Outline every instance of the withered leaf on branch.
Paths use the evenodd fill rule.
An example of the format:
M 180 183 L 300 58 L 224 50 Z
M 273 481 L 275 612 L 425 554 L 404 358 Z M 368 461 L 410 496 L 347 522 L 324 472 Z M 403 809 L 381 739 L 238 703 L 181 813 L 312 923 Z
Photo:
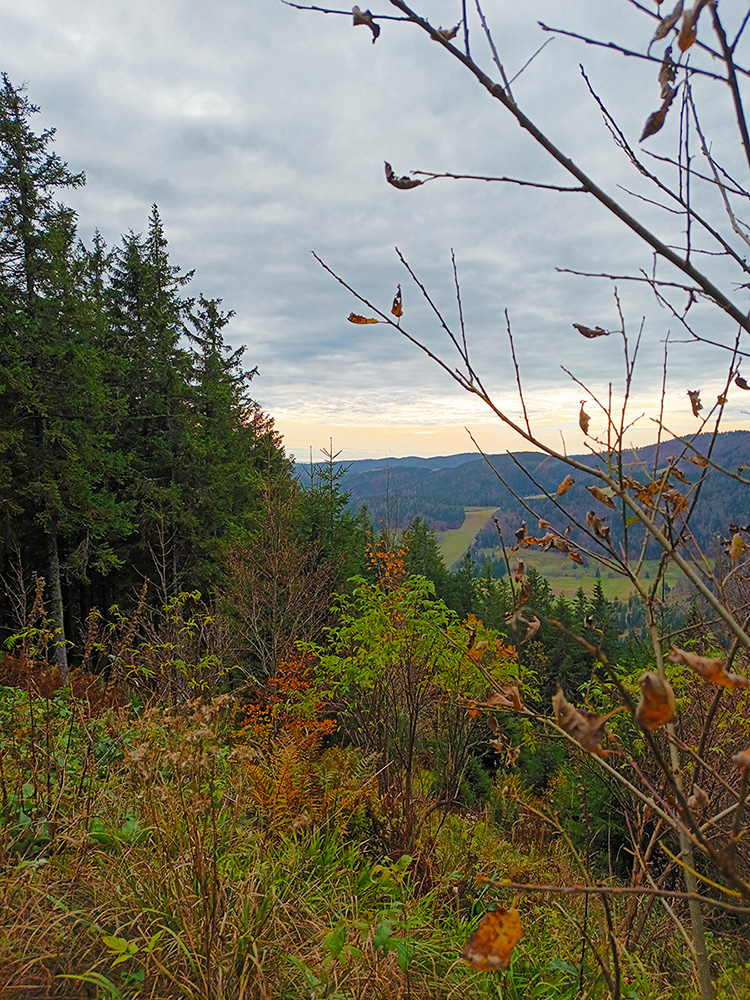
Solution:
M 710 803 L 709 796 L 702 787 L 697 784 L 693 786 L 693 791 L 687 801 L 689 808 L 696 812 L 704 812 L 708 807 Z
M 596 338 L 604 336 L 609 336 L 611 332 L 599 326 L 592 328 L 576 323 L 572 323 L 573 327 L 583 336 L 590 339 Z
M 363 25 L 367 26 L 372 32 L 373 36 L 373 45 L 380 34 L 380 26 L 373 21 L 373 16 L 370 9 L 363 11 L 356 5 L 352 7 L 353 22 L 354 26 Z
M 518 600 L 519 605 L 526 603 L 530 595 L 531 591 L 530 585 L 528 578 L 524 578 L 519 589 Z
M 594 532 L 596 536 L 608 542 L 611 542 L 611 537 L 610 526 L 605 524 L 603 520 L 597 516 L 593 510 L 587 511 L 587 524 Z
M 541 623 L 538 617 L 533 616 L 530 622 L 528 622 L 528 626 L 523 641 L 528 641 L 536 635 L 540 627 Z
M 660 21 L 652 39 L 652 43 L 660 40 L 666 37 L 675 26 L 682 15 L 683 9 L 683 0 L 678 0 L 672 12 Z
M 685 455 L 685 460 L 697 466 L 704 468 L 708 466 L 708 461 L 704 458 L 697 456 L 689 456 Z
M 667 94 L 664 98 L 661 107 L 649 115 L 645 122 L 643 130 L 639 140 L 641 142 L 660 131 L 665 121 L 669 109 L 677 92 L 676 90 L 669 89 Z
M 365 317 L 351 312 L 347 318 L 349 322 L 360 325 L 369 324 L 376 324 L 382 321 L 374 318 Z
M 514 576 L 515 582 L 521 583 L 524 578 L 526 574 L 526 567 L 525 563 L 521 560 L 517 560 L 516 564 L 514 568 Z
M 729 554 L 733 563 L 737 562 L 745 547 L 741 534 L 738 532 L 733 535 L 729 548 Z
M 451 28 L 444 29 L 440 26 L 437 30 L 437 34 L 445 41 L 452 41 L 456 36 L 460 27 L 461 21 L 458 24 Z
M 584 406 L 585 400 L 582 400 L 581 403 L 579 415 L 579 425 L 584 434 L 588 436 L 588 430 L 590 422 L 590 416 L 585 411 Z
M 398 283 L 396 294 L 393 301 L 391 313 L 399 319 L 403 314 L 402 297 L 401 287 Z
M 666 99 L 669 95 L 672 89 L 671 84 L 674 82 L 676 74 L 676 67 L 671 58 L 672 49 L 670 45 L 665 51 L 661 65 L 658 79 L 661 90 L 661 95 L 662 100 Z
M 696 0 L 694 6 L 689 10 L 685 11 L 681 27 L 678 38 L 678 45 L 681 51 L 685 51 L 695 43 L 696 39 L 696 35 L 697 21 L 701 11 L 709 0 Z
M 703 408 L 700 398 L 700 390 L 688 390 L 687 393 L 689 397 L 694 416 L 698 417 L 700 412 Z
M 526 710 L 518 685 L 505 685 L 498 691 L 494 692 L 487 700 L 486 705 L 493 707 L 506 708 L 518 712 L 525 712 Z
M 571 475 L 567 475 L 565 478 L 558 486 L 556 493 L 557 496 L 561 496 L 571 488 L 574 484 L 574 480 Z
M 616 509 L 613 501 L 609 495 L 604 492 L 597 486 L 588 486 L 587 489 L 595 499 L 611 509 Z
M 673 466 L 670 471 L 670 475 L 677 479 L 681 482 L 687 485 L 691 485 L 690 480 L 675 466 Z
M 394 171 L 390 163 L 384 160 L 385 168 L 385 173 L 387 182 L 396 188 L 404 190 L 414 188 L 424 183 L 420 180 L 406 176 L 397 176 Z
M 521 526 L 516 530 L 514 534 L 516 539 L 519 543 L 525 539 L 527 532 L 527 526 L 525 521 L 522 521 Z
M 726 671 L 724 660 L 717 658 L 703 657 L 672 646 L 667 658 L 670 663 L 687 665 L 697 674 L 705 680 L 718 686 L 733 688 L 750 688 L 750 681 L 747 677 Z
M 571 560 L 578 564 L 582 564 L 583 560 L 581 556 L 577 551 L 573 550 L 568 550 L 568 555 Z
M 551 524 L 544 519 L 540 517 L 538 520 L 538 530 L 542 533 L 549 531 L 551 528 Z
M 636 724 L 648 731 L 653 731 L 668 723 L 675 715 L 675 698 L 673 690 L 669 682 L 652 672 L 647 672 L 639 680 L 639 684 L 642 694 L 636 710 L 635 717 Z
M 476 661 L 480 660 L 482 656 L 488 647 L 488 642 L 485 640 L 481 640 L 473 644 L 469 651 L 469 656 Z
M 602 754 L 601 743 L 605 730 L 605 724 L 612 714 L 605 716 L 578 710 L 566 700 L 562 687 L 558 687 L 557 691 L 552 700 L 557 722 L 561 729 L 578 742 L 586 751 L 596 754 Z
M 750 770 L 750 749 L 742 751 L 732 756 L 731 760 L 742 770 Z
M 744 390 L 750 390 L 750 384 L 738 373 L 734 379 L 734 383 L 740 388 Z

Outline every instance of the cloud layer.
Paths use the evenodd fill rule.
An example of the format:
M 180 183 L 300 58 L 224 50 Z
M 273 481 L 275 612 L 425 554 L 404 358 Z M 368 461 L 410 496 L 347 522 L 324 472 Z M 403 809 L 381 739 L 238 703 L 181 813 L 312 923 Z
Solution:
M 472 447 L 462 428 L 470 425 L 491 451 L 515 445 L 488 412 L 390 328 L 347 325 L 347 313 L 365 309 L 310 256 L 313 249 L 341 277 L 385 311 L 401 282 L 408 331 L 456 365 L 435 314 L 394 254 L 397 245 L 449 323 L 458 330 L 451 250 L 455 253 L 466 327 L 476 367 L 513 418 L 521 416 L 506 329 L 507 308 L 530 415 L 544 434 L 579 451 L 578 402 L 586 394 L 593 427 L 605 427 L 592 397 L 622 396 L 623 346 L 620 337 L 585 342 L 571 323 L 620 327 L 614 282 L 562 273 L 555 268 L 628 275 L 653 266 L 640 243 L 584 195 L 472 181 L 436 180 L 410 192 L 386 186 L 382 161 L 390 160 L 399 174 L 415 169 L 530 178 L 545 183 L 571 183 L 458 63 L 411 25 L 386 22 L 375 46 L 367 28 L 353 28 L 350 18 L 296 10 L 276 0 L 168 0 L 105 4 L 95 0 L 0 0 L 8 72 L 15 85 L 27 80 L 31 99 L 42 106 L 41 125 L 57 127 L 56 150 L 89 180 L 71 199 L 85 239 L 98 227 L 108 242 L 144 228 L 151 202 L 159 203 L 175 263 L 196 271 L 194 287 L 236 311 L 229 339 L 248 344 L 248 365 L 259 364 L 258 399 L 275 417 L 290 450 L 302 455 L 333 442 L 347 456 L 447 453 Z M 514 96 L 554 140 L 616 195 L 621 183 L 640 195 L 647 189 L 612 141 L 577 65 L 583 61 L 592 84 L 634 146 L 647 113 L 658 103 L 657 67 L 555 36 L 514 84 Z M 530 0 L 493 8 L 498 46 L 511 76 L 548 40 L 538 20 L 642 50 L 652 28 L 630 5 L 589 0 Z M 632 350 L 643 323 L 640 357 L 632 398 L 632 414 L 659 412 L 665 338 L 686 339 L 679 322 L 641 283 L 616 282 Z M 694 427 L 685 391 L 699 387 L 708 401 L 722 390 L 727 354 L 676 342 L 670 347 L 666 423 L 680 433 Z M 684 244 L 684 220 L 619 191 L 619 195 L 676 245 Z M 698 304 L 692 312 L 704 334 L 731 343 L 732 325 Z M 430 0 L 429 15 L 443 27 L 457 22 L 462 4 L 453 0 Z M 650 148 L 672 156 L 679 119 L 677 113 Z M 494 69 L 478 23 L 471 21 L 471 46 L 489 73 Z M 702 86 L 709 112 L 717 112 L 717 140 L 723 138 L 717 86 Z M 730 426 L 748 426 L 743 398 L 727 407 Z M 736 274 L 720 259 L 704 262 L 727 287 Z M 633 439 L 653 440 L 656 426 L 645 417 Z M 734 170 L 736 151 L 728 132 L 725 165 Z

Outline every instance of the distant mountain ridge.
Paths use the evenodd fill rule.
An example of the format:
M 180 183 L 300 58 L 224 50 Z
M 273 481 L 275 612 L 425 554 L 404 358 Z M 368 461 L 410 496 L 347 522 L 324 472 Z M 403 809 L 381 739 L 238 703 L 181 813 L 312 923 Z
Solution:
M 544 492 L 554 494 L 560 481 L 571 471 L 563 462 L 536 451 L 488 456 L 500 479 L 480 455 L 472 452 L 431 458 L 368 459 L 339 464 L 345 471 L 339 484 L 349 493 L 351 506 L 357 509 L 365 503 L 375 526 L 382 522 L 393 528 L 404 527 L 415 515 L 424 518 L 437 530 L 459 526 L 463 522 L 465 506 L 494 507 L 509 527 L 531 517 L 514 495 L 525 499 L 537 514 L 556 524 L 562 517 L 551 501 L 543 497 Z M 717 533 L 725 534 L 730 520 L 743 524 L 750 523 L 750 492 L 747 485 L 709 468 L 691 524 L 702 545 Z M 631 477 L 645 481 L 647 471 L 652 473 L 657 453 L 660 468 L 685 449 L 681 441 L 667 441 L 623 453 L 623 463 Z M 733 472 L 750 461 L 750 431 L 728 431 L 717 435 L 711 461 Z M 585 522 L 586 512 L 597 504 L 583 487 L 594 484 L 594 478 L 575 472 L 577 487 L 565 494 L 565 507 L 577 518 Z M 702 470 L 683 459 L 676 464 L 679 471 L 690 483 L 696 482 Z M 696 437 L 695 446 L 701 452 L 709 446 L 711 434 Z M 597 458 L 589 453 L 573 456 L 580 462 L 594 467 Z M 616 512 L 600 508 L 596 514 L 609 514 L 615 534 Z M 676 481 L 674 485 L 686 493 L 691 487 Z M 296 466 L 304 478 L 308 464 Z

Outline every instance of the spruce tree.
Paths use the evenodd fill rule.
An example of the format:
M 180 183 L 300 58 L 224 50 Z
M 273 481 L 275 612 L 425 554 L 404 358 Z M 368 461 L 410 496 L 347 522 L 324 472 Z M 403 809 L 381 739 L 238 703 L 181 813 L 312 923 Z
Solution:
M 74 213 L 56 200 L 59 190 L 83 185 L 84 174 L 73 174 L 51 148 L 55 130 L 32 131 L 31 118 L 39 109 L 3 74 L 0 103 L 0 297 L 3 306 L 0 327 L 0 506 L 3 510 L 3 551 L 17 551 L 25 566 L 46 578 L 46 606 L 55 631 L 54 659 L 65 674 L 67 669 L 64 585 L 74 567 L 83 574 L 91 563 L 111 558 L 110 535 L 124 529 L 123 512 L 107 488 L 110 397 L 103 379 L 102 351 L 82 289 L 86 258 L 77 240 Z

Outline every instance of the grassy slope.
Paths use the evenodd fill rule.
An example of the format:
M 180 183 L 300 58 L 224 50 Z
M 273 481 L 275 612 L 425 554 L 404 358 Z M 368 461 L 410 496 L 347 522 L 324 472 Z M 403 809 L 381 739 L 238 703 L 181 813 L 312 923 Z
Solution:
M 596 564 L 590 560 L 580 567 L 558 553 L 544 553 L 526 549 L 523 557 L 528 566 L 537 570 L 546 578 L 553 592 L 569 598 L 574 596 L 579 587 L 590 593 L 596 581 L 595 572 Z M 495 511 L 494 507 L 465 507 L 465 520 L 460 527 L 436 533 L 439 549 L 447 566 L 451 567 L 458 562 L 470 547 L 474 539 Z M 605 597 L 610 600 L 614 599 L 627 600 L 634 592 L 628 580 L 619 576 L 610 577 L 602 572 L 601 581 Z M 644 563 L 645 580 L 656 572 L 658 561 L 651 560 Z M 667 582 L 671 586 L 677 582 L 679 574 L 671 570 L 667 575 Z M 502 551 L 498 549 L 494 554 L 494 558 L 502 558 Z
M 437 541 L 446 566 L 450 567 L 460 559 L 470 547 L 475 537 L 486 524 L 496 508 L 492 507 L 473 507 L 469 506 L 464 508 L 465 516 L 463 523 L 459 528 L 436 532 Z

